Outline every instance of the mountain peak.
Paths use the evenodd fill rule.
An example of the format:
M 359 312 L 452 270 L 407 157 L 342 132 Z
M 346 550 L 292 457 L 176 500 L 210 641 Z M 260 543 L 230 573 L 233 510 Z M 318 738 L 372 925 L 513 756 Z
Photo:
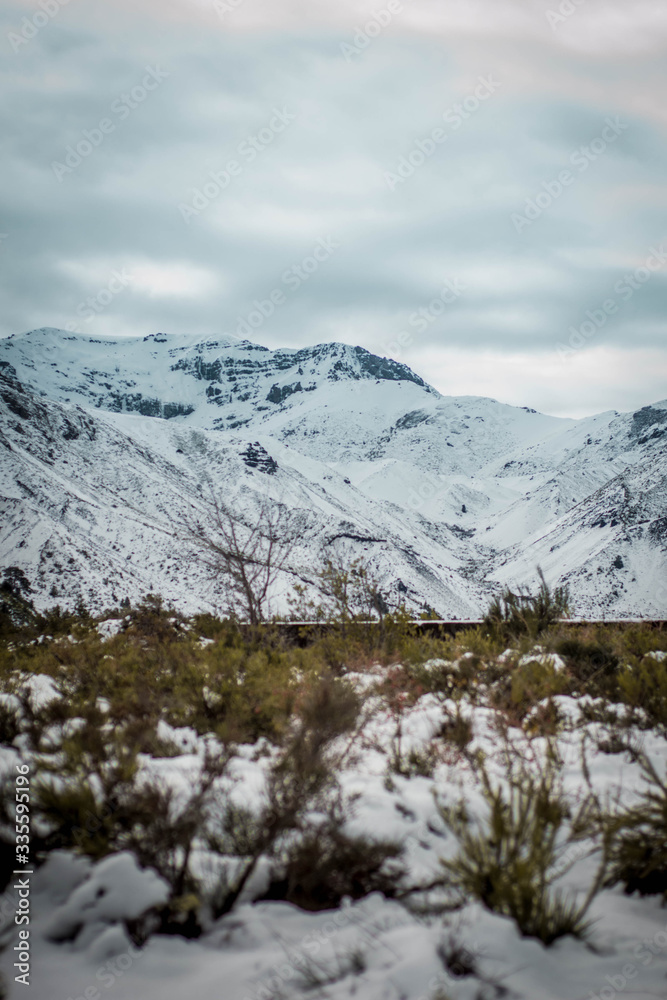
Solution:
M 430 606 L 459 617 L 471 617 L 483 607 L 491 584 L 528 585 L 540 564 L 550 580 L 570 584 L 578 613 L 663 614 L 665 599 L 656 582 L 664 577 L 667 539 L 665 524 L 667 412 L 660 402 L 627 414 L 608 413 L 581 420 L 564 420 L 479 397 L 443 397 L 403 364 L 341 342 L 274 350 L 237 338 L 158 333 L 149 336 L 99 338 L 46 328 L 0 341 L 0 439 L 4 445 L 6 514 L 5 562 L 26 575 L 44 607 L 55 597 L 73 601 L 78 592 L 99 606 L 160 589 L 169 600 L 204 605 L 204 584 L 190 551 L 180 545 L 173 525 L 205 506 L 205 483 L 243 517 L 270 501 L 289 507 L 299 528 L 297 573 L 306 576 L 320 545 L 335 545 L 348 557 L 364 556 L 380 574 L 384 592 L 414 608 Z
M 300 405 L 308 393 L 318 392 L 318 400 L 328 384 L 351 385 L 360 381 L 407 383 L 437 398 L 439 394 L 405 365 L 391 359 L 379 357 L 361 347 L 338 342 L 275 350 L 227 335 L 203 337 L 197 335 L 157 333 L 144 336 L 109 336 L 100 338 L 44 327 L 0 342 L 0 356 L 16 370 L 18 378 L 35 392 L 59 402 L 73 402 L 113 412 L 134 412 L 146 416 L 173 418 L 198 414 L 194 422 L 217 430 L 244 426 L 261 411 Z

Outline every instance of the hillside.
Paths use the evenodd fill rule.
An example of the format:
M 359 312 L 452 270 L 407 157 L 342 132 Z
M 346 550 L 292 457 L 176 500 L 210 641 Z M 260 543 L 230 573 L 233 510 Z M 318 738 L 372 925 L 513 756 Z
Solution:
M 290 566 L 274 593 L 273 611 L 283 611 L 293 582 L 313 583 L 314 557 L 336 551 L 348 558 L 363 555 L 380 579 L 389 605 L 405 601 L 414 611 L 431 607 L 444 617 L 477 617 L 500 582 L 529 584 L 542 564 L 550 584 L 569 583 L 575 613 L 605 617 L 667 615 L 667 484 L 667 400 L 628 414 L 611 412 L 579 420 L 561 419 L 479 397 L 443 397 L 406 366 L 341 343 L 274 352 L 245 341 L 162 335 L 101 340 L 44 328 L 0 341 L 0 443 L 3 447 L 1 563 L 26 573 L 36 605 L 87 603 L 98 609 L 157 590 L 184 610 L 222 607 L 225 598 L 205 575 L 182 531 L 186 521 L 205 516 L 212 495 L 249 518 L 266 501 L 288 507 L 290 530 L 298 540 Z

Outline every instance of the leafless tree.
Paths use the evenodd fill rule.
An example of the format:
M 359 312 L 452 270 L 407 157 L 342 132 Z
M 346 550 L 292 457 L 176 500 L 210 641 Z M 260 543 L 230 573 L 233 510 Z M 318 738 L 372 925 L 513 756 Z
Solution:
M 288 511 L 284 504 L 263 500 L 255 516 L 240 516 L 222 504 L 212 491 L 204 518 L 188 520 L 184 531 L 190 544 L 196 549 L 197 555 L 214 580 L 225 584 L 228 594 L 229 611 L 255 626 L 268 618 L 269 592 L 278 575 L 284 570 L 295 543 L 294 537 L 290 535 Z

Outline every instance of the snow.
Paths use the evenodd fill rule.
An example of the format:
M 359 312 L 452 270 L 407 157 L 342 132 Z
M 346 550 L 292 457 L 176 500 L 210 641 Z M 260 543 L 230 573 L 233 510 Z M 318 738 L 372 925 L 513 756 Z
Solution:
M 126 624 L 126 619 L 118 619 L 110 618 L 98 623 L 96 627 L 98 632 L 103 639 L 109 639 L 121 632 Z
M 524 666 L 530 663 L 537 663 L 541 665 L 550 667 L 556 672 L 561 672 L 566 669 L 565 661 L 558 654 L 552 653 L 545 653 L 540 647 L 536 647 L 535 650 L 521 656 L 518 662 L 518 666 Z
M 611 997 L 610 988 L 627 997 L 664 996 L 667 969 L 667 914 L 657 897 L 626 896 L 619 888 L 603 890 L 592 906 L 591 946 L 568 937 L 547 948 L 535 940 L 521 937 L 512 921 L 471 902 L 457 912 L 424 919 L 377 893 L 328 911 L 309 913 L 283 902 L 253 902 L 252 896 L 265 888 L 267 869 L 261 867 L 240 904 L 228 915 L 208 925 L 199 940 L 153 935 L 140 950 L 130 941 L 124 923 L 167 901 L 167 883 L 125 851 L 94 863 L 57 850 L 33 878 L 32 967 L 30 994 L 35 1000 L 113 997 L 117 1000 L 178 1000 L 189 994 L 198 1000 L 326 997 L 335 1000 L 435 1000 L 438 988 L 457 1000 L 501 996 L 494 983 L 504 986 L 516 1000 Z M 440 871 L 439 858 L 452 856 L 456 846 L 438 815 L 437 802 L 456 803 L 462 795 L 474 816 L 485 810 L 478 782 L 463 756 L 438 764 L 433 777 L 393 775 L 387 782 L 387 762 L 396 734 L 396 717 L 381 710 L 371 723 L 361 754 L 339 775 L 344 795 L 355 800 L 347 828 L 352 832 L 398 839 L 405 844 L 410 883 L 428 882 Z M 596 722 L 585 725 L 589 777 L 598 795 L 631 805 L 642 788 L 638 763 L 626 754 L 605 754 L 595 748 L 605 728 Z M 191 787 L 202 764 L 205 740 L 190 731 L 166 728 L 160 735 L 175 740 L 187 738 L 189 749 L 180 756 L 161 759 L 141 756 L 141 769 L 176 790 Z M 575 803 L 588 787 L 581 759 L 580 700 L 563 696 L 555 699 L 566 724 L 558 739 L 565 791 Z M 403 750 L 425 748 L 452 705 L 427 694 L 402 714 Z M 268 759 L 259 746 L 241 746 L 229 782 L 246 806 L 259 809 Z M 491 710 L 463 702 L 461 710 L 473 724 L 472 753 L 483 753 L 494 780 L 504 781 L 503 754 Z M 582 899 L 597 867 L 596 845 L 587 841 L 567 848 L 559 885 Z M 438 953 L 456 942 L 476 968 L 474 976 L 455 975 L 445 967 Z M 667 767 L 667 741 L 654 732 L 635 733 L 661 774 Z M 539 761 L 546 752 L 546 742 L 513 729 L 509 736 L 516 751 Z M 1 964 L 7 975 L 11 959 L 5 951 Z
M 104 859 L 93 867 L 83 882 L 76 886 L 65 901 L 57 908 L 43 928 L 43 934 L 49 940 L 58 942 L 71 941 L 75 949 L 82 948 L 120 920 L 137 918 L 153 907 L 167 902 L 170 892 L 168 883 L 151 870 L 140 870 L 132 853 L 123 852 Z
M 286 612 L 286 596 L 295 580 L 309 578 L 322 544 L 334 545 L 348 558 L 365 557 L 392 606 L 404 601 L 414 612 L 428 605 L 445 618 L 478 619 L 498 587 L 533 585 L 540 564 L 550 584 L 568 584 L 576 613 L 585 617 L 667 617 L 667 545 L 663 522 L 667 498 L 664 402 L 628 415 L 610 412 L 579 420 L 557 418 L 479 397 L 442 397 L 407 368 L 340 343 L 279 352 L 229 338 L 199 339 L 190 335 L 97 339 L 45 328 L 0 341 L 0 359 L 13 367 L 23 392 L 4 368 L 7 390 L 0 405 L 0 431 L 9 446 L 0 474 L 2 562 L 26 572 L 38 606 L 74 605 L 79 597 L 99 611 L 156 591 L 185 612 L 224 608 L 225 598 L 193 556 L 182 529 L 186 519 L 205 517 L 211 491 L 251 518 L 266 500 L 290 508 L 297 540 L 292 571 L 275 583 L 272 611 Z M 242 454 L 256 441 L 278 465 L 273 475 L 247 465 Z
M 33 712 L 41 711 L 53 702 L 60 699 L 62 695 L 57 686 L 56 682 L 51 676 L 42 674 L 34 674 L 23 681 L 21 689 L 27 696 L 28 702 Z

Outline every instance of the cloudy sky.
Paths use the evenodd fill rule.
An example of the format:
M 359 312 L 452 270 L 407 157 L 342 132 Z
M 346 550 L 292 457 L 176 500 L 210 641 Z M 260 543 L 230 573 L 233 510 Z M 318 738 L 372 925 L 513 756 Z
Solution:
M 321 0 L 8 0 L 2 10 L 0 245 L 2 336 L 46 325 L 79 330 L 92 335 L 152 333 L 237 334 L 273 348 L 341 340 L 404 361 L 444 393 L 483 395 L 573 417 L 606 409 L 627 410 L 667 397 L 667 5 L 632 0 Z

